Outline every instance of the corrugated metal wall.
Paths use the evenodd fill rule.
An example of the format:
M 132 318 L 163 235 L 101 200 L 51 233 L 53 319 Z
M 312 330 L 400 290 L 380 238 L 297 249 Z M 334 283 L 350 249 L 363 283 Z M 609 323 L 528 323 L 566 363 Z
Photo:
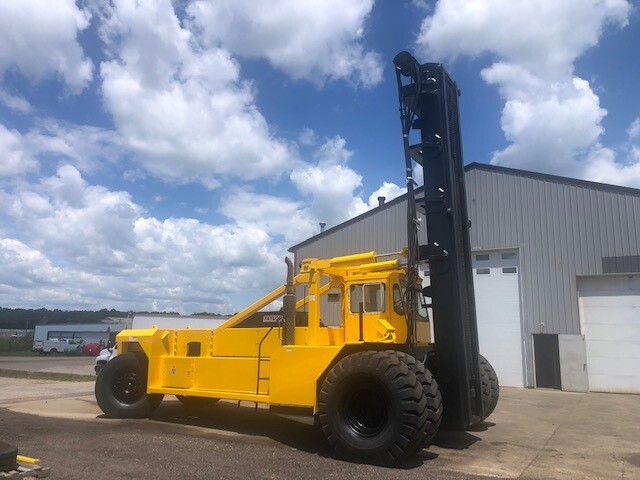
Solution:
M 640 191 L 620 189 L 592 184 L 510 170 L 481 166 L 466 170 L 466 184 L 469 215 L 472 222 L 471 245 L 474 250 L 520 248 L 520 269 L 522 320 L 525 338 L 525 355 L 531 360 L 531 333 L 580 334 L 576 276 L 603 274 L 603 257 L 623 257 L 615 262 L 625 267 L 625 257 L 629 257 L 629 266 L 640 253 Z M 379 252 L 397 251 L 406 244 L 406 201 L 399 201 L 373 214 L 300 247 L 298 259 L 312 256 L 321 258 L 374 249 Z M 527 368 L 528 384 L 533 385 L 531 368 Z
M 521 251 L 521 285 L 524 317 L 526 330 L 531 333 L 547 333 L 580 334 L 576 276 L 602 274 L 602 257 L 634 256 L 640 254 L 640 194 L 613 192 L 604 187 L 570 184 L 559 180 L 535 178 L 510 173 L 473 169 L 465 173 L 470 216 L 472 220 L 472 247 L 480 249 L 519 247 Z
M 384 206 L 372 215 L 366 215 L 360 220 L 343 228 L 329 232 L 299 249 L 297 255 L 298 260 L 305 258 L 326 258 L 373 250 L 379 253 L 388 253 L 398 251 L 407 245 L 406 208 L 406 200 L 401 200 Z M 421 243 L 426 243 L 426 226 L 419 230 L 419 236 Z
M 473 223 L 471 238 L 473 248 L 487 249 L 519 247 L 521 263 L 520 276 L 525 349 L 529 366 L 532 359 L 532 333 L 581 334 L 578 306 L 577 276 L 603 274 L 603 257 L 629 257 L 629 262 L 640 253 L 640 192 L 582 183 L 574 183 L 559 179 L 476 168 L 466 172 L 466 183 L 470 217 Z M 532 369 L 527 367 L 528 384 L 533 385 Z

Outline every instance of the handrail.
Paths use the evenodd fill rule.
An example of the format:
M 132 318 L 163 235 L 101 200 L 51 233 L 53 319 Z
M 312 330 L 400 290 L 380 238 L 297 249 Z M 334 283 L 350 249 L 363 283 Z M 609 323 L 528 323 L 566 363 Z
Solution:
M 260 394 L 259 393 L 259 388 L 260 380 L 263 380 L 260 376 L 261 364 L 261 350 L 263 342 L 265 341 L 267 337 L 275 327 L 275 325 L 272 325 L 260 341 L 258 347 L 258 354 L 257 361 L 258 359 L 257 372 L 257 378 L 256 395 Z

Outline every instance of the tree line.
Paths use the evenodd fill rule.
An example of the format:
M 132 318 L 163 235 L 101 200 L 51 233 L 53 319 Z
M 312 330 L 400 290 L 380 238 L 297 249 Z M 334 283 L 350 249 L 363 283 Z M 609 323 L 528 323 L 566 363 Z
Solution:
M 45 308 L 35 309 L 11 308 L 0 307 L 0 329 L 33 329 L 36 325 L 51 324 L 67 324 L 90 323 L 96 323 L 108 317 L 119 317 L 126 318 L 130 312 L 125 312 L 112 309 L 103 309 L 95 311 L 81 311 L 77 310 L 71 311 L 57 309 L 51 310 Z M 160 313 L 178 315 L 178 312 L 135 312 L 138 313 Z M 219 315 L 217 314 L 202 312 L 195 315 Z
M 5 329 L 33 329 L 36 325 L 66 323 L 70 324 L 83 323 L 96 323 L 108 317 L 127 317 L 128 312 L 123 312 L 112 309 L 103 309 L 96 311 L 69 311 L 57 309 L 51 310 L 45 308 L 35 309 L 11 308 L 0 307 L 0 328 Z

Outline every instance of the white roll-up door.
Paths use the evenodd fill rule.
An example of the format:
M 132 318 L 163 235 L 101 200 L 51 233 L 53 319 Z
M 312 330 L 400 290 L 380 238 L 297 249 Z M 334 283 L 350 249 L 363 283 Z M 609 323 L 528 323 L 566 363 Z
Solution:
M 579 307 L 582 331 L 585 337 L 589 386 L 592 391 L 627 393 L 640 393 L 640 275 L 612 275 L 592 277 L 583 277 L 578 279 Z
M 496 371 L 501 386 L 524 386 L 523 374 L 519 279 L 519 259 L 517 250 L 503 250 L 505 251 L 472 252 L 472 260 L 477 316 L 480 353 L 488 359 Z

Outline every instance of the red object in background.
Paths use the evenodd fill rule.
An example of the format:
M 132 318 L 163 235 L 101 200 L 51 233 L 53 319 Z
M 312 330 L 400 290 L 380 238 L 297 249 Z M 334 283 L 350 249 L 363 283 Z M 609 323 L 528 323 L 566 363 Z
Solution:
M 101 347 L 99 343 L 89 343 L 84 345 L 83 350 L 83 354 L 89 356 L 95 356 L 99 355 L 100 352 L 103 347 Z

